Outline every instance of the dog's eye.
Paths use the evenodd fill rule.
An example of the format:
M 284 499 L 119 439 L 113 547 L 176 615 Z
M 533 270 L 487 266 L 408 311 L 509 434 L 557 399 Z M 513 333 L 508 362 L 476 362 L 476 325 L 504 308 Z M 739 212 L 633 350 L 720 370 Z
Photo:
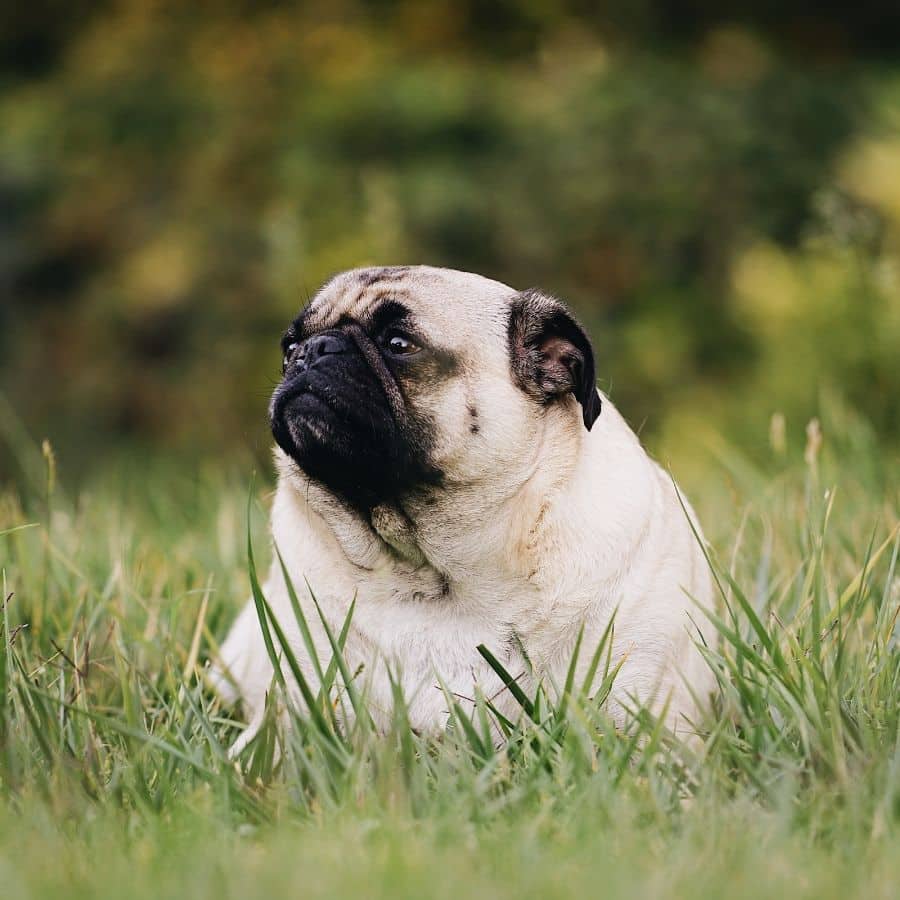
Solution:
M 296 350 L 299 346 L 299 342 L 292 342 L 285 347 L 283 361 L 283 366 L 286 367 L 290 359 Z
M 405 335 L 397 331 L 389 331 L 385 336 L 385 342 L 391 353 L 398 356 L 409 355 L 416 352 L 421 348 Z

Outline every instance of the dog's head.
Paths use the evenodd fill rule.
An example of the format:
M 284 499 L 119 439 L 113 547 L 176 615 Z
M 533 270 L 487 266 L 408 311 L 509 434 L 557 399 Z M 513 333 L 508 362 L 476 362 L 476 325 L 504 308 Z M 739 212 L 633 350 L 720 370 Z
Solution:
M 283 338 L 283 378 L 273 396 L 269 414 L 277 445 L 301 470 L 361 511 L 435 488 L 487 478 L 524 479 L 535 460 L 534 446 L 547 426 L 572 433 L 573 442 L 593 424 L 600 410 L 592 349 L 587 336 L 561 302 L 535 291 L 520 292 L 477 275 L 428 267 L 389 267 L 346 271 L 327 282 L 290 326 Z

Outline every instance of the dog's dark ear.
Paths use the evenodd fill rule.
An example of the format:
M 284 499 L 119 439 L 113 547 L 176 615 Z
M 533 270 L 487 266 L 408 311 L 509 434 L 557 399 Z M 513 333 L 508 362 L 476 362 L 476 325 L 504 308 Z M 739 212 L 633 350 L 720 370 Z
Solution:
M 517 295 L 511 306 L 508 330 L 512 371 L 517 384 L 527 393 L 539 401 L 545 403 L 571 392 L 581 405 L 585 427 L 590 430 L 600 412 L 601 402 L 597 391 L 593 350 L 585 332 L 562 303 L 535 290 L 528 290 Z

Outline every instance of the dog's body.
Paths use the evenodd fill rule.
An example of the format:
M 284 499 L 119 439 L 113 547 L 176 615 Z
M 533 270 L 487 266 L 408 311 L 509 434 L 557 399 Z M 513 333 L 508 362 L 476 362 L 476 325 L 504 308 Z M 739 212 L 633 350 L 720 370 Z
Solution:
M 679 732 L 687 732 L 712 678 L 694 643 L 712 595 L 708 571 L 690 514 L 669 477 L 648 456 L 612 404 L 595 391 L 591 345 L 558 301 L 465 273 L 422 267 L 349 271 L 326 284 L 286 336 L 286 376 L 271 405 L 279 481 L 272 512 L 272 534 L 300 600 L 324 665 L 332 655 L 309 590 L 336 633 L 356 600 L 344 653 L 350 672 L 360 671 L 376 724 L 388 723 L 393 700 L 388 668 L 400 678 L 414 729 L 438 731 L 447 723 L 447 699 L 441 684 L 465 703 L 480 690 L 511 712 L 496 677 L 475 648 L 486 644 L 512 674 L 561 685 L 583 629 L 582 673 L 614 614 L 612 663 L 625 659 L 615 683 L 611 713 L 622 720 L 634 700 L 650 704 Z M 218 676 L 221 693 L 241 696 L 255 721 L 261 717 L 273 673 L 252 602 L 240 616 L 222 647 L 221 664 L 232 677 Z M 311 684 L 317 676 L 295 620 L 278 560 L 262 588 Z

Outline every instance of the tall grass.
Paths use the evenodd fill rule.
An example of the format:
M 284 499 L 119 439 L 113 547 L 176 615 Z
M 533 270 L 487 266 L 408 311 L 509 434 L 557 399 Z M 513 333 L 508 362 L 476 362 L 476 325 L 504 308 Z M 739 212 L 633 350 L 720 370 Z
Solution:
M 247 516 L 242 480 L 203 470 L 191 481 L 162 468 L 65 498 L 58 486 L 50 448 L 22 465 L 31 481 L 0 496 L 0 811 L 0 879 L 5 897 L 47 892 L 117 896 L 136 871 L 144 874 L 131 893 L 153 897 L 191 885 L 194 895 L 250 896 L 303 884 L 305 892 L 457 896 L 460 891 L 546 896 L 599 887 L 622 893 L 751 894 L 763 886 L 807 896 L 861 890 L 886 896 L 900 873 L 900 597 L 897 469 L 863 425 L 836 408 L 824 423 L 824 446 L 813 428 L 803 459 L 778 452 L 761 468 L 725 446 L 690 491 L 712 540 L 709 553 L 721 597 L 711 623 L 720 634 L 718 650 L 704 650 L 719 683 L 715 703 L 698 727 L 702 740 L 686 747 L 643 710 L 620 732 L 606 716 L 603 701 L 616 672 L 609 667 L 608 643 L 577 648 L 605 678 L 593 696 L 570 673 L 563 684 L 523 693 L 485 646 L 482 652 L 516 696 L 522 715 L 505 719 L 487 697 L 477 697 L 473 715 L 447 692 L 448 726 L 437 740 L 411 730 L 399 688 L 389 733 L 377 733 L 341 654 L 347 623 L 329 630 L 332 653 L 314 662 L 325 688 L 309 686 L 269 609 L 256 572 L 267 554 L 262 508 Z M 273 682 L 269 715 L 256 737 L 233 760 L 227 751 L 240 734 L 240 710 L 223 709 L 205 685 L 204 669 L 237 606 L 253 595 L 270 651 L 301 684 L 302 707 Z

